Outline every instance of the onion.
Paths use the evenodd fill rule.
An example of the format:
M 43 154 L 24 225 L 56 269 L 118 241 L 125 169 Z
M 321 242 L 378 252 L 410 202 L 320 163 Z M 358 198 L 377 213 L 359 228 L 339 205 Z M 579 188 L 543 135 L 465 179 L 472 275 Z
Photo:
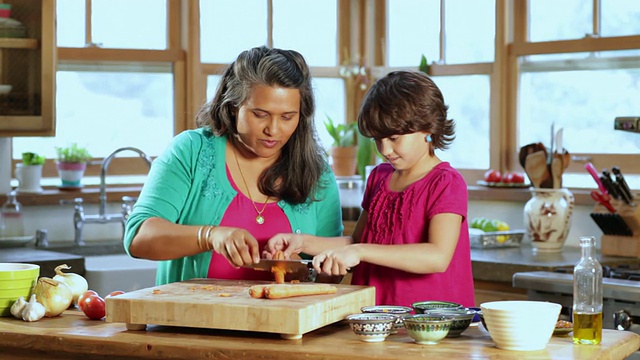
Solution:
M 73 296 L 69 286 L 62 282 L 46 277 L 39 278 L 34 290 L 36 297 L 45 308 L 45 317 L 52 317 L 60 315 L 65 310 L 69 307 L 72 302 Z
M 88 283 L 85 278 L 78 274 L 72 273 L 63 273 L 61 269 L 67 270 L 71 268 L 66 264 L 63 264 L 56 267 L 55 270 L 56 275 L 52 279 L 65 283 L 70 289 L 72 293 L 73 298 L 72 300 L 74 305 L 77 305 L 79 296 L 86 292 L 88 289 Z

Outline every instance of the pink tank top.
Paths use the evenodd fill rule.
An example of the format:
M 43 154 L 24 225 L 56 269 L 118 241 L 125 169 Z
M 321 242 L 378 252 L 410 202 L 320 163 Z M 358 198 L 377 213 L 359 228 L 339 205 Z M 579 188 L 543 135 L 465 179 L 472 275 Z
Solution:
M 233 199 L 223 216 L 220 226 L 225 226 L 243 228 L 250 232 L 258 241 L 261 254 L 269 238 L 278 233 L 292 233 L 290 222 L 284 212 L 277 202 L 268 203 L 262 215 L 265 222 L 261 225 L 256 222 L 257 213 L 250 199 L 239 190 L 227 167 L 227 176 L 233 188 L 238 192 L 237 196 Z M 273 281 L 274 277 L 272 273 L 267 271 L 259 271 L 248 268 L 240 268 L 236 269 L 221 255 L 212 251 L 212 257 L 208 272 L 208 278 L 242 280 L 258 280 Z M 255 203 L 256 207 L 261 210 L 265 203 Z

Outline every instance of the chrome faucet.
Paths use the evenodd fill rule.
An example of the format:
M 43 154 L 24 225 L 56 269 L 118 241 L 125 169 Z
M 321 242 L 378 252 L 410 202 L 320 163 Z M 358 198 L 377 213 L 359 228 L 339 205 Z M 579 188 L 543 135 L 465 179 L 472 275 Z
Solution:
M 131 211 L 133 204 L 137 199 L 133 197 L 125 196 L 121 199 L 123 200 L 122 209 L 120 214 L 106 214 L 107 201 L 106 188 L 106 173 L 112 159 L 120 152 L 129 150 L 138 153 L 142 159 L 144 159 L 148 166 L 151 167 L 152 159 L 141 150 L 134 147 L 123 147 L 116 150 L 103 160 L 101 167 L 100 180 L 100 184 L 99 207 L 98 214 L 94 215 L 85 215 L 83 208 L 83 198 L 76 198 L 72 201 L 61 200 L 60 204 L 74 204 L 74 227 L 75 231 L 74 244 L 81 246 L 86 244 L 82 238 L 82 231 L 85 224 L 91 224 L 122 223 L 123 235 L 127 219 Z

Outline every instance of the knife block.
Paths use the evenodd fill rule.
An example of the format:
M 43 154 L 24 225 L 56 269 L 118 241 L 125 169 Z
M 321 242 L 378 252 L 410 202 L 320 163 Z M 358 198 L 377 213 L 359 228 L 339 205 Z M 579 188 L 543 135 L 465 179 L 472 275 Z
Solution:
M 630 206 L 619 200 L 612 199 L 611 203 L 618 213 L 610 213 L 602 204 L 596 204 L 594 210 L 594 214 L 618 214 L 631 231 L 633 235 L 627 236 L 603 234 L 601 238 L 601 253 L 605 255 L 627 257 L 635 257 L 640 258 L 640 196 L 634 194 L 634 201 L 636 206 Z

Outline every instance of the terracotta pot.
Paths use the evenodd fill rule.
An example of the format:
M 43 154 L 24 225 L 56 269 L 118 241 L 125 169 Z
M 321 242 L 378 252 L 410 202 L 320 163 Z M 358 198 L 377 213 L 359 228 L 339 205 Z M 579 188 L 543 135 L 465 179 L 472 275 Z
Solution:
M 57 162 L 56 164 L 58 172 L 62 182 L 61 187 L 64 188 L 75 188 L 82 187 L 81 180 L 85 173 L 87 164 L 85 163 L 75 163 Z
M 330 153 L 333 160 L 332 167 L 333 171 L 336 176 L 352 176 L 356 174 L 357 162 L 357 146 L 352 146 L 350 147 L 332 147 Z

